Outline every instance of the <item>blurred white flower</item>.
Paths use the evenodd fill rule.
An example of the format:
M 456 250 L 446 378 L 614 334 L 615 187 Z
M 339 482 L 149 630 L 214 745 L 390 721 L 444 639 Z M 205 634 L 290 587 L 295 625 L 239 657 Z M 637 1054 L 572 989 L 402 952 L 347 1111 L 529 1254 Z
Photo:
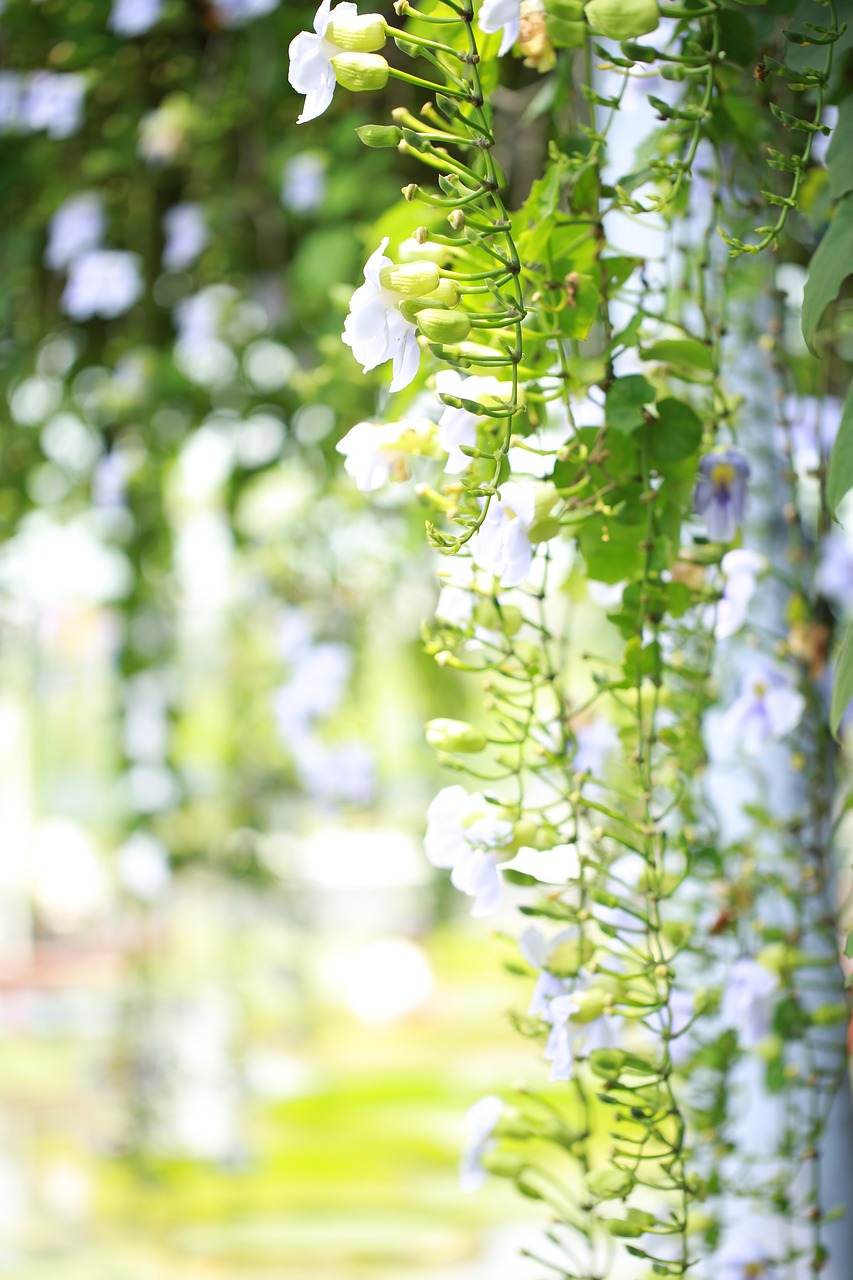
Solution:
M 788 675 L 764 659 L 760 658 L 755 660 L 743 678 L 740 696 L 724 715 L 721 726 L 723 734 L 749 754 L 756 754 L 765 746 L 782 739 L 800 723 L 805 706 L 805 698 L 793 685 Z
M 308 733 L 300 741 L 293 757 L 296 773 L 302 786 L 318 801 L 328 804 L 343 802 L 366 807 L 375 795 L 375 760 L 373 754 L 366 745 L 356 742 L 330 746 Z
M 16 72 L 5 70 L 0 72 L 0 130 L 8 132 L 23 126 L 22 106 L 23 102 L 23 84 L 22 77 Z
M 571 930 L 563 930 L 548 942 L 537 926 L 531 925 L 526 928 L 519 937 L 519 948 L 523 956 L 532 967 L 540 970 L 528 1010 L 528 1014 L 550 1021 L 550 1004 L 553 999 L 569 993 L 569 986 L 566 980 L 557 977 L 545 968 L 549 957 L 556 947 L 575 936 Z
M 162 0 L 114 0 L 107 26 L 119 36 L 130 37 L 141 35 L 148 31 L 160 18 L 162 11 Z
M 137 254 L 125 251 L 96 249 L 85 253 L 71 261 L 67 283 L 61 298 L 61 307 L 72 319 L 82 321 L 93 317 L 114 318 L 128 311 L 142 296 L 144 286 L 141 270 L 141 260 Z
M 120 882 L 126 890 L 141 901 L 152 903 L 161 899 L 168 888 L 171 880 L 171 872 L 168 852 L 163 844 L 152 835 L 138 831 L 130 834 L 118 851 L 118 874 Z
M 70 73 L 60 74 L 41 71 L 32 74 L 27 80 L 21 109 L 21 117 L 25 126 L 33 131 L 44 130 L 50 138 L 63 139 L 73 135 L 81 127 L 83 119 L 83 105 L 87 84 L 84 76 Z
M 605 995 L 599 988 L 585 987 L 583 978 L 573 993 L 556 996 L 550 1000 L 544 1019 L 552 1024 L 544 1054 L 545 1059 L 551 1062 L 550 1080 L 555 1081 L 572 1079 L 575 1052 L 575 1040 L 582 1036 L 582 1049 L 587 1053 L 595 1049 L 613 1047 L 617 1042 L 621 1019 L 612 1017 L 605 1013 Z
M 488 33 L 503 32 L 499 52 L 501 56 L 507 52 L 519 37 L 521 14 L 521 0 L 484 0 L 476 20 L 482 32 Z
M 353 292 L 342 341 L 350 346 L 356 359 L 367 372 L 391 359 L 393 363 L 393 375 L 390 391 L 398 391 L 409 385 L 418 372 L 420 357 L 416 326 L 403 316 L 397 305 L 399 298 L 396 293 L 383 287 L 379 278 L 381 270 L 394 264 L 384 255 L 390 239 L 384 236 L 379 247 L 369 258 L 364 268 L 365 283 Z
M 741 1236 L 736 1236 L 725 1243 L 718 1253 L 716 1263 L 717 1269 L 716 1280 L 775 1280 L 776 1274 L 775 1267 L 764 1246 L 756 1240 Z
M 310 152 L 304 152 L 291 157 L 285 164 L 282 176 L 281 201 L 284 207 L 294 213 L 305 214 L 312 212 L 321 206 L 325 198 L 327 187 L 327 165 L 323 156 Z
M 590 722 L 574 729 L 576 746 L 572 761 L 573 770 L 580 774 L 589 774 L 596 779 L 601 777 L 607 758 L 618 745 L 618 735 L 613 723 L 599 715 Z
M 445 405 L 438 424 L 438 442 L 448 455 L 445 468 L 449 474 L 459 474 L 470 466 L 472 459 L 461 452 L 460 446 L 475 446 L 477 442 L 477 424 L 483 415 L 473 413 L 467 409 Z M 503 382 L 492 376 L 473 376 L 462 377 L 454 370 L 443 370 L 436 374 L 436 393 L 479 402 L 484 399 L 510 401 L 512 396 L 511 384 Z
M 486 1172 L 482 1165 L 483 1157 L 497 1144 L 492 1136 L 504 1109 L 504 1102 L 498 1097 L 491 1094 L 482 1098 L 469 1109 L 465 1116 L 466 1136 L 462 1151 L 460 1163 L 460 1187 L 465 1192 L 471 1192 L 480 1188 L 486 1180 Z
M 459 785 L 443 788 L 431 802 L 427 814 L 427 828 L 424 845 L 428 860 L 435 867 L 452 869 L 451 878 L 454 887 L 474 899 L 471 915 L 476 917 L 492 914 L 500 905 L 501 885 L 495 852 L 506 847 L 512 838 L 513 828 L 510 822 L 496 817 L 482 795 L 478 793 L 470 794 Z
M 822 540 L 819 562 L 815 576 L 815 585 L 818 592 L 847 614 L 853 609 L 853 550 L 842 533 L 831 532 Z
M 185 269 L 192 265 L 200 255 L 208 243 L 209 237 L 203 210 L 200 205 L 192 203 L 181 203 L 168 210 L 163 218 L 163 227 L 166 239 L 162 257 L 162 264 L 165 269 L 176 271 Z
M 44 259 L 46 265 L 55 270 L 63 270 L 78 257 L 100 245 L 105 231 L 105 217 L 101 197 L 96 192 L 82 192 L 67 199 L 59 206 L 50 221 Z
M 753 958 L 741 957 L 731 968 L 724 991 L 721 1008 L 721 1017 L 724 1025 L 737 1033 L 738 1043 L 742 1049 L 754 1049 L 770 1032 L 775 998 L 779 989 L 779 977 Z
M 406 479 L 406 458 L 422 451 L 422 446 L 428 444 L 435 426 L 429 419 L 402 419 L 396 423 L 381 424 L 366 422 L 356 424 L 338 443 L 335 449 L 345 457 L 345 470 L 355 481 L 359 489 L 366 492 L 378 489 L 392 477 Z
M 517 586 L 524 582 L 530 573 L 534 553 L 529 537 L 529 530 L 535 519 L 535 488 L 531 484 L 508 482 L 501 487 L 500 498 L 494 497 L 481 527 L 469 540 L 468 547 L 473 560 L 480 567 L 498 577 L 503 588 Z
M 242 25 L 271 12 L 278 7 L 280 0 L 213 0 L 214 9 L 222 25 L 229 27 Z
M 716 606 L 715 636 L 719 639 L 726 638 L 736 633 L 745 623 L 758 578 L 768 569 L 769 563 L 766 556 L 748 549 L 740 548 L 728 552 L 722 557 L 721 566 L 724 577 L 724 585 L 721 598 Z
M 457 627 L 465 626 L 472 621 L 474 605 L 474 597 L 471 591 L 463 587 L 447 584 L 441 587 L 435 609 L 436 619 Z

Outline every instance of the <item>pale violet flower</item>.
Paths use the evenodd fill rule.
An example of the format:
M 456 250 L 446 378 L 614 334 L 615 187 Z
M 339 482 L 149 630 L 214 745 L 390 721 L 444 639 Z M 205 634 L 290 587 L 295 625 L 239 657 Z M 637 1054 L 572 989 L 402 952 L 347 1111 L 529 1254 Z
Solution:
M 609 720 L 599 716 L 587 724 L 579 726 L 574 730 L 576 746 L 572 762 L 573 771 L 580 774 L 588 774 L 596 778 L 600 778 L 608 757 L 618 745 L 618 737 L 615 727 Z
M 783 447 L 789 442 L 795 469 L 802 473 L 815 470 L 830 454 L 840 425 L 842 405 L 837 397 L 789 396 L 783 401 L 782 412 L 789 425 L 787 429 L 779 427 L 776 441 Z
M 843 535 L 833 532 L 824 538 L 821 545 L 820 559 L 815 576 L 815 585 L 818 593 L 830 601 L 843 611 L 849 613 L 853 607 L 853 551 Z
M 201 254 L 208 243 L 209 235 L 202 208 L 196 203 L 180 203 L 168 210 L 163 217 L 163 227 L 166 240 L 162 257 L 162 264 L 165 270 L 176 271 L 183 270 L 191 266 Z
M 482 416 L 474 413 L 465 408 L 445 405 L 438 423 L 438 443 L 448 455 L 446 469 L 449 474 L 459 474 L 470 466 L 471 458 L 461 452 L 460 446 L 475 446 L 477 442 L 477 424 Z M 512 396 L 511 384 L 500 382 L 496 377 L 474 375 L 461 378 L 455 370 L 442 370 L 436 376 L 436 391 L 438 395 L 450 395 L 479 403 L 482 397 L 491 397 L 509 402 Z
M 162 13 L 162 0 L 114 0 L 107 24 L 110 30 L 123 37 L 132 37 L 144 34 L 158 21 Z
M 776 1280 L 777 1272 L 773 1261 L 769 1256 L 764 1245 L 754 1239 L 743 1236 L 729 1239 L 718 1252 L 716 1260 L 716 1280 Z
M 228 27 L 236 27 L 254 20 L 271 12 L 278 7 L 280 0 L 213 0 L 214 9 L 222 25 Z
M 385 237 L 376 251 L 369 257 L 364 269 L 365 283 L 357 288 L 353 294 L 342 340 L 351 348 L 356 359 L 367 372 L 391 359 L 393 363 L 393 375 L 390 391 L 398 391 L 409 385 L 418 372 L 420 357 L 416 326 L 404 317 L 398 307 L 399 295 L 381 285 L 379 276 L 382 269 L 393 264 L 384 254 L 390 239 Z
M 55 270 L 65 270 L 74 259 L 99 246 L 105 232 L 105 218 L 102 201 L 96 192 L 83 192 L 68 198 L 55 212 L 49 224 L 48 240 L 44 256 L 45 264 Z
M 466 588 L 450 584 L 446 584 L 441 587 L 435 609 L 435 615 L 437 619 L 456 627 L 464 627 L 471 623 L 473 617 L 474 599 L 472 592 Z
M 331 59 L 344 51 L 325 37 L 332 19 L 331 0 L 322 0 L 314 19 L 314 34 L 301 32 L 290 42 L 288 81 L 297 92 L 305 94 L 304 109 L 297 119 L 297 123 L 307 122 L 320 116 L 328 107 L 332 100 L 336 81 Z M 335 7 L 334 14 L 341 19 L 355 19 L 358 14 L 357 5 L 346 1 Z
M 26 127 L 32 131 L 44 130 L 50 138 L 63 139 L 71 136 L 79 130 L 83 120 L 83 105 L 86 89 L 86 80 L 82 75 L 69 73 L 61 74 L 40 71 L 32 74 L 27 81 L 21 109 L 22 120 Z
M 0 130 L 7 132 L 20 128 L 23 123 L 22 109 L 23 97 L 23 84 L 22 77 L 16 72 L 5 70 L 0 72 Z
M 331 714 L 341 702 L 352 670 L 353 656 L 349 648 L 342 643 L 327 641 L 300 647 L 290 656 L 291 674 L 287 682 L 280 686 L 273 698 L 273 710 L 281 738 L 288 745 L 299 745 L 314 720 Z
M 558 978 L 548 971 L 546 966 L 550 955 L 557 946 L 575 936 L 571 930 L 563 930 L 548 942 L 540 930 L 532 925 L 525 929 L 519 938 L 519 948 L 525 960 L 533 967 L 540 970 L 528 1010 L 529 1015 L 541 1018 L 546 1021 L 550 1021 L 550 1004 L 554 998 L 568 994 L 570 989 L 567 980 Z
M 805 698 L 793 685 L 787 674 L 764 659 L 756 659 L 743 678 L 740 696 L 724 715 L 722 724 L 723 732 L 733 744 L 740 745 L 747 754 L 755 754 L 767 745 L 782 739 L 800 723 L 805 706 Z
M 721 1008 L 721 1017 L 724 1025 L 737 1033 L 739 1046 L 744 1049 L 755 1049 L 770 1032 L 775 999 L 779 988 L 779 978 L 753 958 L 743 957 L 732 966 L 724 991 Z
M 294 213 L 309 214 L 321 206 L 325 198 L 327 186 L 327 163 L 323 156 L 310 152 L 304 152 L 291 157 L 284 166 L 281 189 L 281 202 L 284 207 Z
M 462 1151 L 460 1163 L 460 1187 L 465 1192 L 471 1192 L 480 1188 L 486 1180 L 486 1172 L 482 1165 L 483 1158 L 496 1144 L 493 1134 L 504 1110 L 504 1102 L 495 1095 L 488 1095 L 473 1105 L 466 1114 L 466 1136 Z
M 727 543 L 733 540 L 745 517 L 747 494 L 747 484 L 750 473 L 749 465 L 743 456 L 733 450 L 725 450 L 704 455 L 699 462 L 699 472 L 694 493 L 694 508 L 696 513 L 705 517 L 709 538 L 715 542 Z
M 545 1059 L 551 1062 L 550 1080 L 555 1081 L 565 1081 L 572 1078 L 576 1048 L 575 1042 L 580 1038 L 583 1051 L 588 1053 L 596 1049 L 614 1047 L 618 1039 L 618 1030 L 621 1020 L 602 1012 L 591 1019 L 585 1009 L 585 1002 L 593 990 L 581 986 L 572 993 L 558 995 L 550 1000 L 545 1020 L 552 1024 L 544 1054 Z
M 528 534 L 536 515 L 535 505 L 536 489 L 532 484 L 506 482 L 500 490 L 500 499 L 493 497 L 482 525 L 469 541 L 468 546 L 473 560 L 480 567 L 498 577 L 502 586 L 507 588 L 520 585 L 529 575 L 533 558 L 533 548 Z
M 512 823 L 495 816 L 482 795 L 478 793 L 469 794 L 461 785 L 443 788 L 433 800 L 427 812 L 427 828 L 424 845 L 428 860 L 434 867 L 451 869 L 451 881 L 455 888 L 474 899 L 471 916 L 478 917 L 490 914 L 500 906 L 501 884 L 495 853 L 508 845 L 512 838 Z
M 745 548 L 731 550 L 722 558 L 721 567 L 724 577 L 724 583 L 722 595 L 716 606 L 714 628 L 717 639 L 728 638 L 737 632 L 747 620 L 750 602 L 754 593 L 758 579 L 769 567 L 767 557 L 757 552 Z
M 317 801 L 333 805 L 342 802 L 363 806 L 371 803 L 375 793 L 375 759 L 369 748 L 358 742 L 330 745 L 311 735 L 306 735 L 299 743 L 293 758 L 295 770 L 301 784 Z
M 476 20 L 482 32 L 488 33 L 503 32 L 499 53 L 500 57 L 509 50 L 519 37 L 521 16 L 521 0 L 484 0 Z
M 141 260 L 137 254 L 118 250 L 94 249 L 76 258 L 70 265 L 68 279 L 60 301 L 63 311 L 74 320 L 82 321 L 95 317 L 114 318 L 124 313 L 138 301 L 143 292 L 143 280 L 141 270 Z
M 375 491 L 393 477 L 406 478 L 406 459 L 427 447 L 435 426 L 429 419 L 404 419 L 397 423 L 381 424 L 363 422 L 356 424 L 338 443 L 335 449 L 345 457 L 345 469 L 362 492 Z

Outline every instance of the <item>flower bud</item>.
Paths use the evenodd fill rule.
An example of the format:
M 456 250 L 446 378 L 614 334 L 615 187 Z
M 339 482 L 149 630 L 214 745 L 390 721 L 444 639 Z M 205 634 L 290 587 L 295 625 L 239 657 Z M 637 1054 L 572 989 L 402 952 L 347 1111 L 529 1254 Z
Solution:
M 553 18 L 562 21 L 578 21 L 583 22 L 584 14 L 584 0 L 544 0 L 544 9 L 549 18 Z
M 367 146 L 375 149 L 396 147 L 402 138 L 402 132 L 398 127 L 391 125 L 369 124 L 357 128 L 356 132 L 361 141 Z
M 354 92 L 369 91 L 377 91 L 385 88 L 389 77 L 389 66 L 384 58 L 376 54 L 355 52 L 342 54 L 331 59 L 331 63 L 337 82 L 344 88 Z
M 448 251 L 446 247 L 431 241 L 420 242 L 417 238 L 411 237 L 401 242 L 396 256 L 401 263 L 431 261 L 440 265 L 448 258 Z
M 461 230 L 465 223 L 465 215 L 461 209 L 454 209 L 448 216 L 447 220 L 453 230 Z
M 578 1006 L 578 1011 L 572 1015 L 570 1021 L 574 1023 L 586 1024 L 595 1020 L 603 1014 L 607 1005 L 608 999 L 607 993 L 599 987 L 592 987 L 576 994 L 574 998 Z
M 431 306 L 418 312 L 417 323 L 422 333 L 427 337 L 437 342 L 455 342 L 463 340 L 470 332 L 470 321 L 466 313 L 457 309 L 442 310 Z
M 579 48 L 583 46 L 588 32 L 587 25 L 581 21 L 568 21 L 546 14 L 545 23 L 546 32 L 551 43 L 555 48 Z
M 341 15 L 339 10 L 345 6 L 338 6 L 334 12 L 325 32 L 325 39 L 346 52 L 371 52 L 382 48 L 386 41 L 387 34 L 384 20 L 380 14 L 351 15 Z
M 438 287 L 440 278 L 438 266 L 433 262 L 425 261 L 393 265 L 381 269 L 379 274 L 380 286 L 404 297 L 420 297 L 434 292 Z
M 437 750 L 467 753 L 478 753 L 486 747 L 488 741 L 485 733 L 480 729 L 466 722 L 448 718 L 432 719 L 425 726 L 427 743 Z
M 658 28 L 660 16 L 657 0 L 590 0 L 585 6 L 585 15 L 589 24 L 598 34 L 621 41 L 630 39 L 650 33 Z

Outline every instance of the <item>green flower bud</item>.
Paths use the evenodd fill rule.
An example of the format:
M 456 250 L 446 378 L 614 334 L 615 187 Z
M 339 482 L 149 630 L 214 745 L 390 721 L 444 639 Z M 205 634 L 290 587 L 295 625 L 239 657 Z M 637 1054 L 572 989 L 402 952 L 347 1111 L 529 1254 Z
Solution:
M 324 38 L 339 48 L 348 52 L 371 52 L 382 48 L 386 42 L 387 34 L 384 20 L 380 14 L 371 14 L 348 16 L 340 16 L 337 9 L 326 29 Z
M 489 630 L 498 631 L 509 636 L 515 635 L 520 629 L 524 620 L 521 611 L 517 606 L 503 604 L 499 610 L 492 599 L 486 598 L 478 602 L 474 610 L 474 619 L 477 624 Z
M 813 1023 L 818 1026 L 827 1026 L 844 1024 L 848 1018 L 848 1010 L 844 1004 L 825 1004 L 817 1007 L 811 1011 L 811 1018 Z
M 357 128 L 356 132 L 361 141 L 368 147 L 377 149 L 386 148 L 393 148 L 397 146 L 402 138 L 402 131 L 396 126 L 391 125 L 369 124 Z
M 628 1171 L 612 1167 L 606 1167 L 594 1171 L 587 1176 L 587 1187 L 591 1195 L 597 1200 L 621 1198 L 629 1192 L 634 1184 L 633 1175 Z
M 563 21 L 579 21 L 583 24 L 584 10 L 584 0 L 544 0 L 545 13 L 548 17 Z
M 585 6 L 585 16 L 591 27 L 599 34 L 621 41 L 648 34 L 658 28 L 660 16 L 657 0 L 590 0 Z
M 756 960 L 764 967 L 773 973 L 780 975 L 794 967 L 796 962 L 794 950 L 784 942 L 776 942 L 763 947 L 756 956 Z
M 432 719 L 425 726 L 427 743 L 437 750 L 465 753 L 478 753 L 486 747 L 488 741 L 485 733 L 480 729 L 466 722 L 447 718 Z
M 569 1020 L 573 1023 L 586 1024 L 595 1020 L 603 1014 L 608 1003 L 608 994 L 599 987 L 592 987 L 584 991 L 578 993 L 573 997 L 579 1007 L 577 1012 L 573 1014 Z
M 510 1178 L 517 1178 L 524 1168 L 524 1161 L 520 1155 L 494 1149 L 483 1154 L 481 1162 L 484 1169 L 494 1176 Z
M 545 26 L 548 37 L 554 47 L 573 48 L 582 47 L 589 29 L 583 21 L 568 21 L 546 14 Z
M 438 266 L 433 262 L 423 261 L 389 266 L 381 269 L 379 276 L 381 286 L 404 297 L 420 297 L 434 292 L 438 287 L 440 278 Z
M 384 58 L 376 54 L 355 52 L 341 54 L 331 60 L 336 80 L 344 88 L 354 92 L 369 91 L 377 91 L 385 88 L 389 77 L 389 66 Z
M 429 307 L 419 312 L 417 316 L 418 327 L 425 336 L 437 342 L 457 342 L 463 340 L 470 332 L 470 321 L 466 313 L 457 309 L 445 310 Z
M 435 243 L 428 240 L 422 243 L 412 236 L 401 243 L 396 255 L 401 263 L 431 261 L 440 265 L 447 260 L 448 253 L 447 247 Z

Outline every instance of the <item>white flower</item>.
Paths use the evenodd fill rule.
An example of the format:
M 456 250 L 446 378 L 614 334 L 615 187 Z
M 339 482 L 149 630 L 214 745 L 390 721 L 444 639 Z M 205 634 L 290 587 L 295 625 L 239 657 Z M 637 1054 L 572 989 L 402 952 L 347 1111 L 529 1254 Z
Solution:
M 401 473 L 405 479 L 405 458 L 421 451 L 421 446 L 428 441 L 435 426 L 429 419 L 404 419 L 397 423 L 379 424 L 367 422 L 357 423 L 338 443 L 335 449 L 345 457 L 345 469 L 364 493 L 378 489 L 394 475 Z
M 171 879 L 171 873 L 168 852 L 163 844 L 153 836 L 144 832 L 138 831 L 130 834 L 118 851 L 118 870 L 120 881 L 125 889 L 139 899 L 146 902 L 154 902 L 163 897 Z
M 798 725 L 805 707 L 805 698 L 794 687 L 787 674 L 763 659 L 757 659 L 743 678 L 740 696 L 723 717 L 722 729 L 732 742 L 739 743 L 748 754 L 757 754 L 764 746 L 782 739 Z
M 740 1048 L 753 1050 L 770 1032 L 774 1004 L 779 985 L 778 977 L 758 962 L 748 957 L 744 957 L 735 962 L 729 974 L 722 1000 L 721 1013 L 722 1021 L 727 1028 L 736 1031 Z
M 101 199 L 96 192 L 84 192 L 69 198 L 56 210 L 49 224 L 48 241 L 44 256 L 45 264 L 55 270 L 62 270 L 82 254 L 100 245 L 105 229 L 105 219 Z
M 446 584 L 441 587 L 435 609 L 435 616 L 440 620 L 456 627 L 465 627 L 471 622 L 473 616 L 474 602 L 472 592 L 466 588 L 450 584 Z
M 59 75 L 44 71 L 34 73 L 28 78 L 21 108 L 22 120 L 25 126 L 32 131 L 44 130 L 50 138 L 63 139 L 73 135 L 81 127 L 83 116 L 82 110 L 86 87 L 86 79 L 81 75 L 68 73 Z
M 600 778 L 607 758 L 618 745 L 618 736 L 615 728 L 611 722 L 599 716 L 587 724 L 578 727 L 574 730 L 576 747 L 572 762 L 573 771 L 580 774 L 589 774 L 593 777 Z
M 521 0 L 485 0 L 477 17 L 479 28 L 486 33 L 502 32 L 502 39 L 498 56 L 505 54 L 520 36 Z
M 493 497 L 483 524 L 468 544 L 471 556 L 477 565 L 498 577 L 502 587 L 518 586 L 528 578 L 532 563 L 533 551 L 528 532 L 535 519 L 535 487 L 530 484 L 507 482 L 500 489 L 500 499 Z
M 71 262 L 67 283 L 61 299 L 62 310 L 73 319 L 82 321 L 94 317 L 113 318 L 124 313 L 139 300 L 143 291 L 143 280 L 141 272 L 141 260 L 137 254 L 124 251 L 95 249 L 85 253 Z
M 343 341 L 350 346 L 356 359 L 367 372 L 389 360 L 393 359 L 393 376 L 390 388 L 392 392 L 405 388 L 417 374 L 420 358 L 415 325 L 404 317 L 398 307 L 399 295 L 381 285 L 379 276 L 382 269 L 393 264 L 384 254 L 390 239 L 385 237 L 378 248 L 369 258 L 364 268 L 365 283 L 354 291 L 345 325 Z
M 209 236 L 201 206 L 193 203 L 180 203 L 168 210 L 163 218 L 163 226 L 166 238 L 162 259 L 163 268 L 173 271 L 184 270 L 193 264 L 207 245 Z
M 544 1053 L 544 1057 L 553 1064 L 550 1077 L 552 1081 L 564 1081 L 572 1078 L 574 1056 L 572 1035 L 569 1030 L 569 1019 L 580 1010 L 576 995 L 562 994 L 550 1000 L 546 1018 L 552 1025 Z
M 475 1191 L 485 1183 L 486 1173 L 482 1166 L 482 1160 L 486 1153 L 496 1145 L 492 1135 L 504 1109 L 503 1100 L 493 1095 L 488 1095 L 473 1105 L 466 1114 L 466 1138 L 460 1159 L 460 1187 L 465 1192 Z
M 289 82 L 297 92 L 305 94 L 304 110 L 297 119 L 297 123 L 307 122 L 316 118 L 324 112 L 332 101 L 336 80 L 331 60 L 344 50 L 326 38 L 326 32 L 332 20 L 331 0 L 322 0 L 314 19 L 314 34 L 301 32 L 293 39 L 289 47 L 290 64 L 288 74 Z M 357 18 L 357 4 L 346 2 L 336 5 L 334 12 L 340 19 Z
M 271 12 L 278 7 L 280 0 L 214 0 L 214 8 L 223 26 L 232 27 L 242 25 Z
M 736 633 L 748 618 L 748 607 L 754 593 L 758 578 L 768 569 L 768 562 L 766 557 L 754 551 L 744 548 L 732 550 L 722 557 L 721 566 L 725 581 L 722 596 L 716 607 L 715 635 L 720 640 Z
M 562 942 L 570 939 L 575 936 L 571 930 L 564 930 L 557 934 L 550 942 L 546 941 L 543 934 L 534 924 L 523 931 L 519 938 L 519 948 L 523 956 L 531 966 L 540 970 L 528 1010 L 529 1015 L 539 1017 L 546 1021 L 551 1021 L 550 1008 L 551 1001 L 555 998 L 569 993 L 569 986 L 566 980 L 558 978 L 545 968 L 550 954 Z
M 768 1255 L 764 1246 L 755 1240 L 744 1237 L 736 1237 L 726 1242 L 717 1255 L 716 1263 L 717 1267 L 716 1280 L 775 1280 L 776 1273 L 773 1262 Z
M 428 860 L 435 867 L 452 869 L 451 882 L 459 890 L 474 899 L 471 916 L 478 917 L 490 914 L 499 907 L 501 886 L 495 852 L 508 844 L 512 837 L 512 824 L 493 815 L 483 796 L 478 793 L 469 794 L 461 785 L 443 788 L 429 805 L 424 846 Z
M 4 133 L 21 127 L 23 123 L 22 109 L 23 93 L 24 86 L 22 78 L 17 72 L 9 71 L 0 71 L 0 128 Z
M 108 27 L 120 36 L 131 37 L 145 34 L 159 19 L 162 12 L 162 0 L 114 0 L 108 22 Z
M 604 1013 L 604 997 L 600 989 L 586 986 L 583 978 L 572 994 L 561 994 L 551 999 L 544 1018 L 551 1023 L 551 1029 L 543 1056 L 552 1064 L 550 1077 L 552 1081 L 572 1079 L 576 1038 L 582 1037 L 582 1045 L 586 1053 L 598 1048 L 613 1047 L 617 1039 L 617 1029 L 621 1020 Z
M 325 198 L 327 183 L 327 164 L 323 157 L 315 153 L 305 152 L 297 155 L 288 160 L 282 173 L 281 201 L 284 207 L 295 213 L 305 214 L 313 211 L 320 206 Z
M 477 442 L 477 424 L 482 415 L 475 414 L 466 409 L 445 405 L 439 421 L 438 443 L 448 454 L 446 469 L 449 474 L 459 474 L 470 466 L 471 458 L 461 452 L 460 446 L 475 446 Z M 470 376 L 462 378 L 453 370 L 442 370 L 436 376 L 436 392 L 440 395 L 449 395 L 477 402 L 480 397 L 492 397 L 510 402 L 512 394 L 511 385 L 500 381 L 492 376 Z
M 845 612 L 849 612 L 853 604 L 853 551 L 843 535 L 836 533 L 831 533 L 822 540 L 820 560 L 815 576 L 815 586 L 819 593 Z

